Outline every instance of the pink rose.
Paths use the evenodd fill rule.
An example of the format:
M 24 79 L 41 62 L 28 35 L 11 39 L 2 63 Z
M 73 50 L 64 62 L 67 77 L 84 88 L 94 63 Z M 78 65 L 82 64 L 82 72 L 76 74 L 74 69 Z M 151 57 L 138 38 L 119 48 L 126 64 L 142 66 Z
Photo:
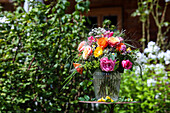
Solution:
M 112 34 L 115 32 L 111 32 L 110 31 L 109 36 L 108 38 L 114 35 Z
M 93 36 L 89 36 L 91 37 L 88 37 L 88 42 L 90 46 L 93 42 L 96 42 L 96 40 Z
M 119 40 L 122 42 L 124 39 L 121 37 L 119 37 Z
M 100 69 L 101 67 L 102 71 L 106 71 L 106 72 L 110 71 L 114 71 L 114 68 L 116 60 L 113 61 L 111 58 L 109 61 L 107 57 L 104 57 L 100 59 Z
M 85 41 L 83 41 L 79 44 L 78 49 L 79 53 L 80 52 L 84 50 L 86 45 L 87 45 L 87 42 Z
M 104 37 L 108 37 L 108 38 L 112 36 L 113 36 L 113 34 L 114 32 L 107 31 L 104 33 Z
M 122 67 L 126 69 L 130 69 L 132 66 L 132 62 L 131 62 L 128 60 L 123 60 L 122 63 Z

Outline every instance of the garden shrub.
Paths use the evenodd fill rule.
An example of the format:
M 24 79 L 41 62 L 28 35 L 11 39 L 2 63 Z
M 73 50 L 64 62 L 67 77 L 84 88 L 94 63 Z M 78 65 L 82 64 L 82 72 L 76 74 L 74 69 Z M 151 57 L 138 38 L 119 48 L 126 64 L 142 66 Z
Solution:
M 141 103 L 137 104 L 124 105 L 124 107 L 119 107 L 119 112 L 142 113 L 164 113 L 169 112 L 169 89 L 169 84 L 170 82 L 169 77 L 170 73 L 165 71 L 165 70 L 169 63 L 170 59 L 170 51 L 168 50 L 165 52 L 161 51 L 159 47 L 153 42 L 152 41 L 148 43 L 148 47 L 144 49 L 144 53 L 137 52 L 138 59 L 136 60 L 141 64 L 142 68 L 142 73 L 143 79 L 139 77 L 140 72 L 138 71 L 140 71 L 139 67 L 134 68 L 134 71 L 125 71 L 125 72 L 122 77 L 121 86 L 120 96 L 124 96 L 128 98 L 131 98 Z
M 66 0 L 58 0 L 56 4 L 52 3 L 48 5 L 33 1 L 32 6 L 33 7 L 27 14 L 24 10 L 19 4 L 15 3 L 17 9 L 13 12 L 1 12 L 1 17 L 6 17 L 6 22 L 0 24 L 0 91 L 0 111 L 17 112 L 56 112 L 69 110 L 73 112 L 80 108 L 74 106 L 79 102 L 76 100 L 80 86 L 78 81 L 81 77 L 73 79 L 76 81 L 70 86 L 61 91 L 62 86 L 65 79 L 70 74 L 70 70 L 71 62 L 80 39 L 86 37 L 86 28 L 83 24 L 85 21 L 85 17 L 81 14 L 88 11 L 89 1 L 76 0 L 75 11 L 70 14 L 66 14 L 65 12 L 70 3 Z M 88 92 L 93 89 L 88 89 L 86 88 L 84 92 Z M 18 2 L 22 4 L 22 1 Z

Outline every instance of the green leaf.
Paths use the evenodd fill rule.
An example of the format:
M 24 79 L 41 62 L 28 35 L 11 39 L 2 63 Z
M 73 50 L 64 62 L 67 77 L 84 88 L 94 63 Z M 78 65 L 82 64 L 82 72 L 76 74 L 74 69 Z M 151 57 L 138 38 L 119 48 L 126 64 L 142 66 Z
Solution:
M 32 108 L 27 108 L 26 110 L 28 113 L 31 109 Z
M 78 100 L 80 101 L 84 101 L 86 100 L 82 97 L 78 97 Z
M 75 0 L 77 2 L 79 2 L 77 3 L 84 1 L 82 0 Z
M 92 81 L 88 81 L 88 85 L 90 86 L 93 82 Z
M 63 83 L 64 85 L 61 90 L 64 88 L 65 88 L 66 85 L 70 82 L 73 77 L 77 72 L 77 70 L 75 70 L 71 75 L 67 77 L 65 81 Z M 68 80 L 68 81 L 67 82 L 67 80 Z
M 123 43 L 126 45 L 133 48 L 137 48 L 127 43 Z
M 140 76 L 143 81 L 144 81 L 142 74 L 142 67 L 139 63 L 135 62 L 133 63 L 138 66 L 139 66 L 140 70 Z
M 91 98 L 87 95 L 84 95 L 84 99 L 87 101 L 91 100 L 89 99 Z

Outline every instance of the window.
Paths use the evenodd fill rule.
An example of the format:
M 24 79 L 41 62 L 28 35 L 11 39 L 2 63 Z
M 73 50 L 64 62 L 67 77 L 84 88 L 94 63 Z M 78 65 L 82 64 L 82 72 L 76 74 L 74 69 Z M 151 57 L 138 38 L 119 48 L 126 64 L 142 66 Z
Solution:
M 89 29 L 93 28 L 98 27 L 97 24 L 97 16 L 88 16 L 87 18 L 86 16 L 86 21 L 85 26 Z
M 86 23 L 86 25 L 88 28 L 101 27 L 104 20 L 107 19 L 111 20 L 112 23 L 111 24 L 115 25 L 120 31 L 122 28 L 122 11 L 121 7 L 113 7 L 111 8 L 95 8 L 89 9 L 91 10 L 87 13 L 89 14 L 86 14 L 87 20 L 89 19 L 91 22 L 90 24 Z

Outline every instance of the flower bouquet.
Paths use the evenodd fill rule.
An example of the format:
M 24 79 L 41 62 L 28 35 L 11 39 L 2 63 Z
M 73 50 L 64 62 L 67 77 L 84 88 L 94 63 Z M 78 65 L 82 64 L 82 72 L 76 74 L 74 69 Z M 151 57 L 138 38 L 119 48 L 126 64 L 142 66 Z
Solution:
M 75 69 L 75 71 L 66 79 L 67 83 L 68 83 L 75 74 L 77 72 L 78 72 L 83 75 L 83 70 L 87 70 L 92 76 L 93 74 L 93 81 L 96 99 L 100 99 L 100 98 L 108 96 L 112 98 L 115 102 L 118 98 L 120 83 L 121 77 L 121 73 L 123 73 L 125 68 L 126 69 L 132 69 L 133 65 L 137 65 L 138 64 L 134 62 L 136 58 L 135 54 L 133 54 L 135 50 L 131 50 L 131 45 L 127 44 L 125 40 L 123 39 L 124 33 L 122 32 L 116 31 L 114 32 L 109 30 L 107 31 L 103 28 L 98 27 L 100 28 L 94 28 L 90 33 L 89 31 L 89 36 L 86 41 L 82 41 L 78 46 L 78 53 L 76 61 L 73 65 Z

